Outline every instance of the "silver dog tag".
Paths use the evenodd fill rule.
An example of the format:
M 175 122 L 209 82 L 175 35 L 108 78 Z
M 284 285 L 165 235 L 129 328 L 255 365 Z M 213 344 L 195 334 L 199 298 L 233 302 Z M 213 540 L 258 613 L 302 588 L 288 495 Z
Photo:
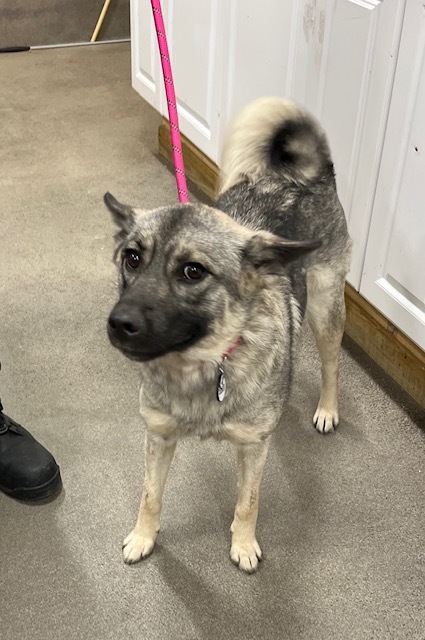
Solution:
M 220 364 L 218 367 L 217 394 L 217 399 L 220 403 L 221 402 L 223 401 L 226 395 L 227 386 L 226 382 L 225 373 L 223 368 Z

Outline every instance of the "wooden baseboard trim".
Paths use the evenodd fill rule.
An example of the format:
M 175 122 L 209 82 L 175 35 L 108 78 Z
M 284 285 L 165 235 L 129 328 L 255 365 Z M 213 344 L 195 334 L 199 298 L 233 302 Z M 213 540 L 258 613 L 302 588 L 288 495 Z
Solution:
M 359 294 L 352 286 L 347 283 L 345 293 L 347 314 L 346 333 L 393 379 L 421 406 L 425 408 L 425 353 Z M 212 161 L 184 136 L 182 136 L 182 145 L 187 177 L 209 198 L 213 201 L 217 191 L 219 170 L 216 164 Z M 159 128 L 159 152 L 167 161 L 172 162 L 172 154 L 168 121 L 165 118 Z
M 421 406 L 425 408 L 425 354 L 422 350 L 358 293 L 352 286 L 347 283 L 345 290 L 346 309 L 347 309 L 346 333 L 355 342 Z
M 200 190 L 212 200 L 216 198 L 219 171 L 218 166 L 211 160 L 182 134 L 182 148 L 186 174 L 188 179 L 192 181 Z M 164 118 L 158 130 L 158 149 L 160 154 L 168 161 L 172 164 L 172 153 L 170 135 L 169 122 Z

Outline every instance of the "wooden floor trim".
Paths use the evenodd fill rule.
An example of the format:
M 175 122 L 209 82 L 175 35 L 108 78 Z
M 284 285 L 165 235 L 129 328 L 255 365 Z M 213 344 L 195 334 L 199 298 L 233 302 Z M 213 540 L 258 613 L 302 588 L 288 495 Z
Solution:
M 346 333 L 420 405 L 425 408 L 425 353 L 368 302 L 351 285 L 347 284 L 345 293 L 347 313 Z M 209 198 L 213 201 L 217 191 L 219 170 L 216 164 L 212 161 L 184 136 L 182 136 L 183 153 L 187 177 Z M 172 162 L 172 155 L 168 121 L 164 118 L 159 130 L 159 152 L 167 161 Z
M 185 168 L 187 178 L 193 182 L 198 188 L 212 200 L 214 200 L 216 195 L 217 190 L 219 170 L 217 165 L 204 154 L 182 134 L 182 145 Z M 172 153 L 169 129 L 169 123 L 165 118 L 158 131 L 158 149 L 160 154 L 172 164 Z
M 347 282 L 345 292 L 346 306 L 347 312 L 346 333 L 414 399 L 425 409 L 425 353 L 351 286 Z

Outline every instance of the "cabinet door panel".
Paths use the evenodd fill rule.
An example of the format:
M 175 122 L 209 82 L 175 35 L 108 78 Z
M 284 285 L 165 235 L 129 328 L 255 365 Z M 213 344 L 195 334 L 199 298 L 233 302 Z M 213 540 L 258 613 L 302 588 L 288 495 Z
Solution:
M 198 147 L 207 155 L 215 160 L 218 160 L 220 104 L 223 99 L 222 86 L 226 83 L 228 64 L 224 64 L 229 44 L 229 20 L 231 3 L 223 0 L 165 0 L 161 3 L 173 71 L 181 131 Z M 167 118 L 168 113 L 156 35 L 150 2 L 143 0 L 131 0 L 132 61 L 132 76 L 133 86 L 136 91 Z
M 172 42 L 171 46 L 174 63 L 174 73 L 179 106 L 188 114 L 205 130 L 205 135 L 210 136 L 212 106 L 211 95 L 211 76 L 214 72 L 216 41 L 217 31 L 216 0 L 204 0 L 198 3 L 191 0 L 174 0 L 168 4 L 173 13 L 169 18 L 169 23 L 172 27 Z M 190 15 L 190 23 L 187 22 Z
M 382 159 L 360 291 L 392 321 L 420 346 L 425 349 L 425 136 L 424 126 L 425 116 L 425 12 L 421 2 L 407 2 L 396 74 Z
M 247 104 L 258 97 L 269 96 L 286 96 L 287 74 L 289 63 L 290 42 L 294 2 L 276 2 L 276 0 L 231 0 L 232 7 L 230 29 L 230 44 L 228 62 L 229 72 L 226 91 L 225 117 L 227 121 L 233 117 Z
M 295 35 L 292 39 L 292 52 L 293 68 L 290 72 L 289 93 L 313 112 L 322 124 L 328 136 L 335 165 L 338 192 L 345 211 L 354 245 L 352 266 L 348 279 L 359 290 L 366 244 L 390 101 L 405 1 L 377 3 L 366 0 L 361 2 L 345 0 L 303 0 L 296 4 Z
M 151 7 L 149 2 L 142 0 L 132 0 L 130 7 L 131 11 L 131 32 L 132 86 L 144 99 L 157 109 L 160 109 L 160 93 L 161 89 L 160 85 L 161 77 L 159 73 L 156 34 L 153 21 Z
M 222 86 L 226 77 L 227 67 L 224 62 L 228 48 L 228 27 L 231 4 L 220 0 L 168 0 L 164 5 L 170 53 L 172 60 L 181 130 L 191 141 L 207 155 L 215 160 L 218 158 L 220 102 L 222 95 Z M 166 104 L 164 99 L 162 105 L 162 112 L 166 116 Z

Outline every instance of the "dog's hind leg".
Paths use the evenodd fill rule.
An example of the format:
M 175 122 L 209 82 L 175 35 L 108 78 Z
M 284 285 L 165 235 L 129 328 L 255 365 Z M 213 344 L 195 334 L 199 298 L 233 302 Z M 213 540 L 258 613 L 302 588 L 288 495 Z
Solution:
M 166 440 L 161 436 L 152 434 L 147 430 L 145 449 L 145 476 L 141 502 L 136 526 L 123 542 L 123 559 L 128 564 L 133 564 L 150 555 L 153 551 L 160 526 L 160 518 L 164 488 L 170 466 L 176 446 L 176 440 Z
M 338 399 L 339 356 L 345 321 L 344 284 L 344 276 L 333 272 L 328 268 L 317 268 L 308 274 L 307 279 L 308 292 L 307 315 L 309 323 L 313 331 L 321 360 L 321 393 L 317 409 L 313 418 L 314 425 L 320 433 L 326 433 L 333 430 L 339 424 Z
M 267 456 L 269 441 L 269 436 L 263 442 L 256 444 L 236 444 L 237 454 L 238 476 L 238 499 L 231 528 L 232 540 L 230 555 L 232 562 L 242 570 L 251 573 L 256 572 L 258 561 L 262 559 L 262 553 L 256 538 L 256 526 L 258 513 L 260 485 Z

